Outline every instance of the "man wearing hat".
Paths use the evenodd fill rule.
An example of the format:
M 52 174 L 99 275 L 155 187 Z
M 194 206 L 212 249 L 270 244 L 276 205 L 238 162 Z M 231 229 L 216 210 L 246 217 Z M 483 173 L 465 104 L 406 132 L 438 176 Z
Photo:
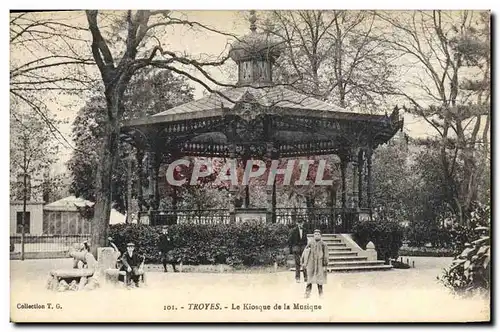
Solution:
M 127 243 L 127 248 L 126 252 L 122 256 L 122 263 L 123 265 L 121 269 L 126 272 L 126 281 L 128 284 L 127 286 L 131 285 L 131 281 L 137 288 L 139 285 L 139 279 L 143 272 L 144 258 L 140 257 L 135 251 L 135 244 L 131 242 Z
M 309 242 L 304 251 L 301 258 L 301 266 L 307 271 L 308 279 L 306 282 L 305 298 L 309 298 L 312 290 L 312 284 L 317 284 L 319 294 L 320 298 L 323 294 L 323 285 L 326 284 L 327 278 L 327 270 L 329 254 L 328 248 L 326 243 L 322 241 L 320 229 L 315 229 L 314 232 L 313 239 Z
M 167 272 L 167 264 L 171 264 L 174 272 L 178 272 L 176 265 L 177 261 L 173 255 L 174 245 L 172 239 L 169 235 L 167 226 L 162 226 L 162 235 L 160 236 L 159 247 L 159 253 L 162 259 L 162 264 L 164 268 L 164 272 Z
M 290 254 L 291 252 L 294 256 L 295 262 L 295 278 L 297 283 L 301 282 L 300 281 L 300 270 L 301 268 L 300 261 L 302 253 L 307 244 L 307 235 L 304 226 L 303 220 L 300 219 L 295 227 L 291 229 L 288 240 Z M 304 276 L 304 281 L 308 280 L 307 272 L 304 268 L 303 272 Z

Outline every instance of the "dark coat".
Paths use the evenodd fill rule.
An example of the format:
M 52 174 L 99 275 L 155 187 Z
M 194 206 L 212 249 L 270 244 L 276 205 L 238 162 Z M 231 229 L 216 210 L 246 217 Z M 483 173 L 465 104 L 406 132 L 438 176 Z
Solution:
M 307 244 L 308 242 L 306 229 L 302 228 L 302 237 L 300 237 L 299 227 L 297 226 L 290 231 L 288 245 L 289 243 L 289 248 L 292 253 L 302 254 L 302 252 L 304 248 Z
M 161 235 L 160 237 L 159 246 L 159 251 L 161 251 L 163 255 L 164 254 L 174 249 L 174 247 L 173 242 L 171 238 L 165 235 Z
M 123 264 L 123 265 L 122 269 L 126 269 L 129 267 L 133 268 L 135 267 L 139 267 L 140 265 L 143 261 L 143 257 L 140 256 L 134 251 L 131 257 L 127 251 L 122 255 L 122 256 L 121 260 Z

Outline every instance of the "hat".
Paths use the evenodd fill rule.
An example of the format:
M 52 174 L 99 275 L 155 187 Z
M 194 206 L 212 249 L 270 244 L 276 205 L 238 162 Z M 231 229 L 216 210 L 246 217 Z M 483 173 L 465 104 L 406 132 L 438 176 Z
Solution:
M 131 242 L 129 242 L 128 244 L 127 242 L 127 247 L 135 247 L 135 244 Z
M 317 233 L 321 233 L 321 230 L 320 229 L 316 229 L 315 228 L 314 233 L 319 232 Z

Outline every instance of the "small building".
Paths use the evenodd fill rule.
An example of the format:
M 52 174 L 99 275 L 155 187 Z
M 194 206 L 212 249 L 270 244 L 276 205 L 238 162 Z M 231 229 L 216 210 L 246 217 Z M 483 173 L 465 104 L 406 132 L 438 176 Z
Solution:
M 42 234 L 43 206 L 43 201 L 29 200 L 26 204 L 26 215 L 25 226 L 26 224 L 25 234 Z M 23 216 L 23 200 L 10 200 L 10 231 L 11 235 L 21 234 L 22 230 Z
M 74 196 L 70 196 L 46 205 L 43 208 L 43 234 L 60 235 L 90 234 L 91 230 L 91 220 L 84 217 L 81 212 L 81 209 L 88 207 L 92 207 L 95 203 Z M 125 223 L 125 216 L 114 209 L 112 209 L 110 219 L 110 224 Z
M 91 226 L 91 220 L 84 218 L 78 208 L 92 207 L 95 203 L 74 196 L 70 196 L 43 206 L 43 234 L 60 235 L 89 234 Z
M 25 234 L 42 234 L 43 207 L 44 203 L 42 190 L 40 188 L 44 178 L 40 174 L 26 175 L 26 194 L 24 191 L 24 175 L 14 171 L 11 168 L 10 182 L 11 186 L 10 197 L 10 235 L 20 235 L 22 231 L 24 203 L 24 198 L 26 198 L 25 229 Z

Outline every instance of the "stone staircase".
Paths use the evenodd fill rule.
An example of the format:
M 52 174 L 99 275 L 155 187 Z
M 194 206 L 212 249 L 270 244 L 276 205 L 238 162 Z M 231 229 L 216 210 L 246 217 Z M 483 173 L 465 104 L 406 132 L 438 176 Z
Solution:
M 323 241 L 328 245 L 329 253 L 329 263 L 327 268 L 328 272 L 368 271 L 375 270 L 387 270 L 392 268 L 391 264 L 386 266 L 385 261 L 376 259 L 376 252 L 370 253 L 369 250 L 363 250 L 346 234 L 323 234 L 322 237 Z
M 328 272 L 346 272 L 363 271 L 388 270 L 392 268 L 391 264 L 387 266 L 383 260 L 377 260 L 377 255 L 374 248 L 368 248 L 364 250 L 357 245 L 352 239 L 349 234 L 323 234 L 322 237 L 323 241 L 328 245 L 329 255 L 329 263 L 327 269 Z M 312 241 L 312 235 L 310 234 L 308 236 Z

